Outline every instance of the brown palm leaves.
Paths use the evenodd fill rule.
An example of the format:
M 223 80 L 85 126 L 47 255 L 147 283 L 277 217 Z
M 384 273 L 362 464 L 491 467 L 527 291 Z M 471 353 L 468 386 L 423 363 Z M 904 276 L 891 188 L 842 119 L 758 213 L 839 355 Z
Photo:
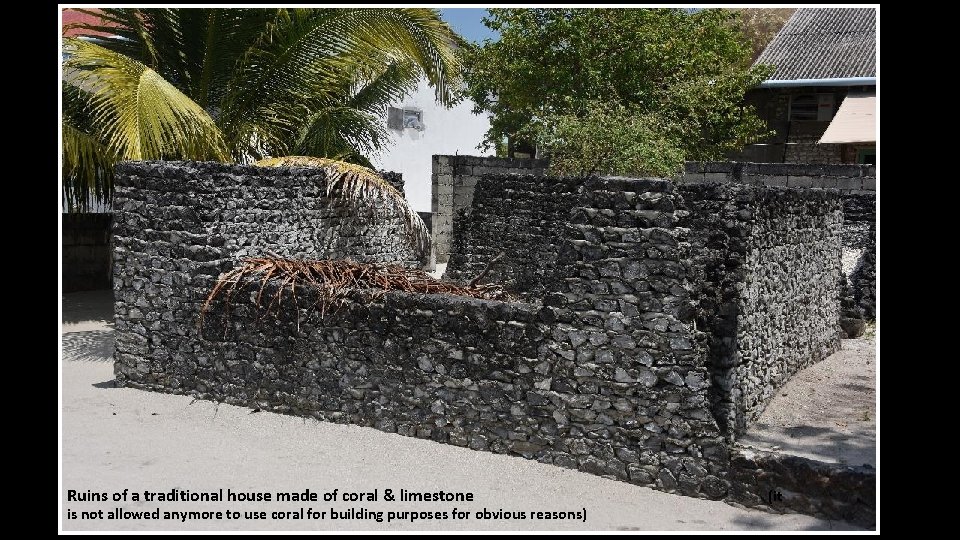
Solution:
M 421 218 L 408 204 L 403 194 L 374 171 L 362 166 L 326 158 L 306 156 L 287 156 L 256 161 L 254 165 L 264 167 L 306 167 L 323 169 L 327 176 L 327 195 L 333 196 L 339 187 L 339 193 L 344 199 L 357 200 L 365 198 L 382 198 L 391 202 L 404 221 L 406 230 L 411 236 L 416 249 L 423 251 L 428 248 L 429 234 Z
M 264 293 L 270 283 L 276 284 L 276 291 L 268 295 L 266 313 L 280 306 L 284 292 L 297 304 L 297 287 L 309 287 L 318 292 L 315 304 L 322 317 L 327 313 L 340 307 L 356 292 L 367 293 L 372 300 L 378 298 L 388 291 L 402 291 L 427 294 L 438 293 L 492 300 L 512 300 L 500 285 L 492 284 L 463 286 L 435 279 L 425 272 L 391 264 L 361 263 L 348 260 L 296 260 L 273 257 L 246 258 L 241 265 L 221 275 L 202 306 L 200 318 L 201 326 L 205 314 L 219 296 L 226 295 L 224 300 L 229 304 L 236 293 L 253 286 L 259 285 L 256 296 L 256 306 L 263 308 Z

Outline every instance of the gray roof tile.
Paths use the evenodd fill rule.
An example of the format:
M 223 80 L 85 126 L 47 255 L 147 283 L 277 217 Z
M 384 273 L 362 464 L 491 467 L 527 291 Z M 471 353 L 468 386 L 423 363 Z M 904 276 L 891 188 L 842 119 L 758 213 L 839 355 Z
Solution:
M 768 80 L 816 79 L 876 76 L 876 11 L 872 8 L 807 8 L 796 11 L 757 59 L 756 64 L 770 64 L 777 68 Z

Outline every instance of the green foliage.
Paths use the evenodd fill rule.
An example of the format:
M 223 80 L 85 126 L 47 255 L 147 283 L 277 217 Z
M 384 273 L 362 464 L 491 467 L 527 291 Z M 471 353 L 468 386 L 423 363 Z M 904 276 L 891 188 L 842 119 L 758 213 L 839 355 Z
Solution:
M 736 20 L 737 26 L 746 37 L 751 46 L 753 61 L 757 58 L 796 10 L 795 8 L 741 8 L 736 10 L 739 16 Z
M 545 147 L 549 149 L 551 172 L 567 176 L 614 175 L 637 175 L 670 176 L 682 170 L 684 157 L 679 141 L 681 132 L 676 125 L 666 123 L 656 114 L 639 112 L 634 108 L 614 103 L 595 101 L 588 104 L 584 115 L 562 114 L 553 115 L 534 125 L 528 132 Z
M 64 40 L 69 57 L 64 63 L 64 189 L 68 207 L 83 210 L 90 196 L 103 201 L 112 189 L 112 164 L 121 159 L 213 159 L 249 163 L 263 158 L 293 154 L 334 158 L 363 164 L 387 142 L 381 120 L 385 106 L 414 89 L 422 74 L 435 87 L 437 100 L 446 105 L 455 101 L 461 66 L 455 52 L 460 39 L 433 9 L 220 9 L 174 8 L 152 9 L 109 8 L 90 12 L 104 22 L 74 26 L 92 35 L 101 31 L 112 36 Z
M 665 174 L 685 159 L 715 159 L 766 134 L 764 123 L 741 102 L 746 90 L 762 81 L 767 71 L 750 67 L 751 47 L 736 25 L 737 14 L 730 10 L 708 9 L 691 14 L 677 9 L 491 9 L 484 23 L 501 34 L 501 40 L 466 49 L 463 54 L 469 95 L 477 105 L 476 112 L 488 110 L 494 113 L 485 143 L 491 146 L 505 136 L 535 141 L 542 152 L 555 157 L 554 169 L 561 172 L 586 171 Z M 631 164 L 632 170 L 614 164 L 617 160 Z

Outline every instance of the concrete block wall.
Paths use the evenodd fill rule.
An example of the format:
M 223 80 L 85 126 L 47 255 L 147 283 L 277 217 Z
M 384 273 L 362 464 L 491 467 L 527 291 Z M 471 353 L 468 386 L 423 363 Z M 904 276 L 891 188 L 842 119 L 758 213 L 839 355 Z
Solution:
M 435 263 L 447 263 L 449 258 L 454 215 L 461 210 L 469 213 L 473 199 L 475 187 L 479 178 L 486 174 L 506 174 L 543 175 L 548 163 L 543 160 L 488 157 L 434 155 L 432 165 L 432 249 L 429 269 L 433 270 Z
M 683 184 L 719 182 L 720 183 L 741 183 L 751 185 L 763 185 L 777 187 L 788 187 L 837 189 L 846 194 L 874 195 L 876 188 L 876 168 L 872 165 L 834 164 L 752 163 L 727 161 L 729 162 L 686 162 L 685 171 L 676 181 Z

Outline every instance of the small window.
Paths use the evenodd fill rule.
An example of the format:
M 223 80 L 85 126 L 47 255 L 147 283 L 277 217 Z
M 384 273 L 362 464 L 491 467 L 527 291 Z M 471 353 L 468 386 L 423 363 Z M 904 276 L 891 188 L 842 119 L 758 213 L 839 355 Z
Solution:
M 396 129 L 400 130 L 403 129 L 403 113 L 402 109 L 390 107 L 388 109 L 388 121 L 387 119 L 388 128 L 392 129 Z
M 403 109 L 403 128 L 410 128 L 419 130 L 423 130 L 422 111 L 414 109 Z
M 790 104 L 790 110 L 789 119 L 792 121 L 830 121 L 834 115 L 834 98 L 833 94 L 800 94 L 792 97 Z
M 400 130 L 407 129 L 414 129 L 422 131 L 424 128 L 422 110 L 414 108 L 399 108 L 389 107 L 387 120 L 388 128 Z
M 857 164 L 863 164 L 876 165 L 876 148 L 863 148 L 857 150 Z

